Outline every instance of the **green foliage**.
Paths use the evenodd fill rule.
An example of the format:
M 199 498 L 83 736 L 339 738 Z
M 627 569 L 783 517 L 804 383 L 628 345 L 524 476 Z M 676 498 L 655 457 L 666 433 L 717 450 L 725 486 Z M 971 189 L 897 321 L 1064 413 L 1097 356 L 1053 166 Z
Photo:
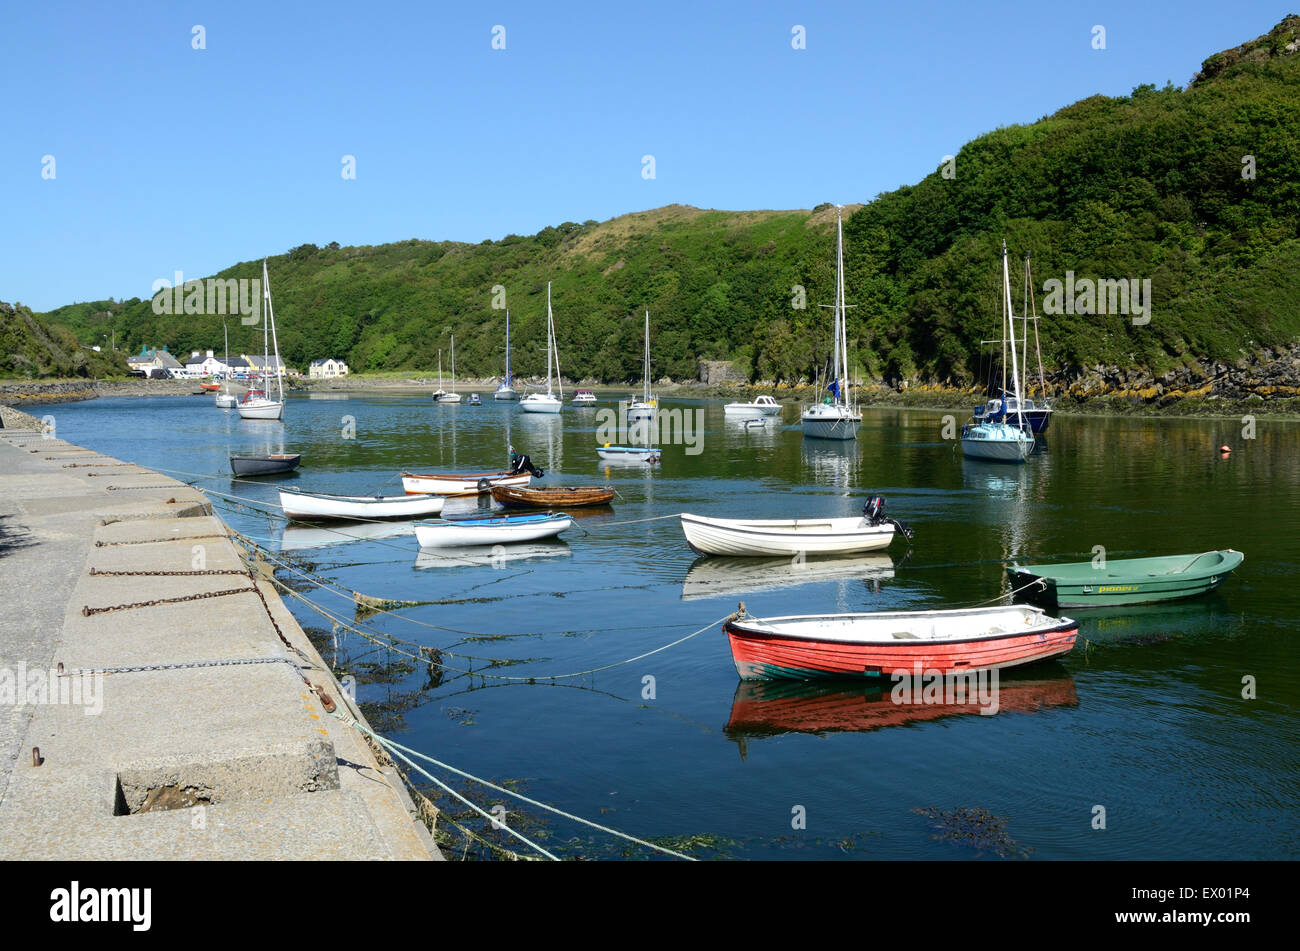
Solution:
M 84 345 L 66 328 L 50 325 L 20 304 L 13 306 L 0 301 L 0 378 L 34 379 L 43 378 L 99 378 L 125 376 L 128 371 L 124 355 L 111 352 L 105 340 L 102 352 L 96 352 Z M 74 305 L 89 318 L 98 312 L 98 305 Z

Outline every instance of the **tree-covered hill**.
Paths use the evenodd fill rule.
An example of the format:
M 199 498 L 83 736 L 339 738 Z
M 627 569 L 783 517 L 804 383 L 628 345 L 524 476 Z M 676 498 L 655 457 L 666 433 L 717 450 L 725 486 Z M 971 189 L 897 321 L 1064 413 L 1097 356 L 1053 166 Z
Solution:
M 1012 251 L 1016 307 L 1020 308 L 1020 259 L 1029 252 L 1041 314 L 1043 282 L 1053 278 L 1150 279 L 1152 320 L 1139 326 L 1121 315 L 1047 315 L 1040 327 L 1049 374 L 1075 380 L 1098 364 L 1160 373 L 1194 358 L 1233 361 L 1246 352 L 1287 343 L 1300 334 L 1300 306 L 1295 291 L 1300 245 L 1300 18 L 1289 16 L 1265 36 L 1209 57 L 1186 89 L 1143 85 L 1124 98 L 1090 97 L 1031 124 L 1002 127 L 965 144 L 951 165 L 862 206 L 846 206 L 845 243 L 852 347 L 863 376 L 891 381 L 977 382 L 984 340 L 996 336 L 1000 318 L 1000 246 L 1004 238 Z M 694 379 L 700 359 L 731 359 L 754 379 L 808 380 L 825 363 L 833 292 L 834 207 L 822 204 L 812 211 L 727 212 L 672 206 L 601 222 L 567 223 L 476 245 L 413 240 L 378 246 L 303 245 L 268 260 L 281 346 L 288 363 L 302 367 L 317 357 L 341 356 L 356 370 L 403 370 L 429 375 L 454 332 L 459 374 L 497 376 L 503 367 L 504 315 L 492 307 L 495 286 L 506 288 L 517 372 L 544 373 L 545 283 L 551 279 L 561 362 L 566 376 L 628 381 L 640 375 L 642 311 L 650 309 L 655 375 Z M 168 345 L 173 352 L 222 347 L 222 320 L 218 316 L 156 315 L 147 299 L 70 305 L 45 315 L 94 343 L 112 328 L 122 349 Z M 232 352 L 260 350 L 260 331 L 230 320 Z M 261 261 L 248 261 L 215 275 L 221 278 L 260 278 Z M 806 308 L 795 307 L 797 285 L 806 291 Z
M 97 378 L 126 375 L 128 369 L 124 357 L 110 352 L 106 345 L 100 353 L 92 350 L 64 327 L 52 326 L 22 305 L 13 305 L 0 301 L 0 377 L 17 379 L 64 378 Z

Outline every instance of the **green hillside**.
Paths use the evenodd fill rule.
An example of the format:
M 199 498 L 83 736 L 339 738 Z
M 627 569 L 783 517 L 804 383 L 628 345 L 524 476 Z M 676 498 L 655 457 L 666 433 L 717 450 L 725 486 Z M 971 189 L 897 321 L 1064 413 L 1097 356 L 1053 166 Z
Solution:
M 1243 352 L 1288 343 L 1300 332 L 1300 305 L 1293 291 L 1300 251 L 1300 18 L 1289 16 L 1268 34 L 1207 59 L 1188 88 L 1141 86 L 1124 98 L 1093 96 L 1032 124 L 1002 127 L 963 146 L 948 177 L 940 168 L 917 183 L 845 210 L 851 344 L 865 376 L 887 380 L 968 384 L 979 376 L 983 340 L 995 336 L 1000 318 L 1000 246 L 1004 237 L 1016 259 L 1030 252 L 1041 314 L 1043 281 L 1066 277 L 1151 280 L 1151 323 L 1136 327 L 1125 316 L 1069 314 L 1047 317 L 1042 325 L 1044 358 L 1057 379 L 1071 380 L 1098 364 L 1158 373 L 1194 357 L 1234 362 Z M 366 248 L 304 245 L 268 260 L 283 354 L 295 366 L 326 355 L 344 357 L 355 371 L 400 369 L 428 375 L 454 332 L 459 374 L 497 376 L 503 365 L 504 318 L 491 307 L 494 285 L 506 287 L 518 372 L 544 373 L 545 288 L 551 279 L 562 368 L 566 376 L 628 381 L 640 375 L 642 310 L 651 310 L 655 376 L 694 379 L 699 359 L 731 359 L 754 379 L 812 379 L 830 346 L 826 305 L 834 300 L 834 208 L 824 204 L 811 211 L 716 211 L 674 206 L 598 222 L 572 223 L 475 245 L 413 240 Z M 222 347 L 221 317 L 155 315 L 148 300 L 75 304 L 44 316 L 72 328 L 87 344 L 114 329 L 120 349 L 168 345 L 173 352 Z M 260 349 L 260 332 L 230 321 L 232 351 Z M 260 260 L 224 270 L 220 278 L 260 278 Z M 807 308 L 792 307 L 793 286 L 806 288 Z M 1013 288 L 1020 307 L 1019 260 L 1013 260 Z
M 126 375 L 128 369 L 122 355 L 108 352 L 96 352 L 83 345 L 67 328 L 50 325 L 21 304 L 14 306 L 0 301 L 0 378 L 25 379 L 56 378 L 100 378 Z

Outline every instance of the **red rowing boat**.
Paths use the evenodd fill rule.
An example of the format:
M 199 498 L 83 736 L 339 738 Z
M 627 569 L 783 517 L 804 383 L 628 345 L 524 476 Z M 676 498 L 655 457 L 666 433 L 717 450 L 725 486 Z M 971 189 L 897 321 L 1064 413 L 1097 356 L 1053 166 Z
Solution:
M 803 680 L 826 677 L 890 676 L 895 670 L 953 673 L 982 669 L 1015 667 L 1070 653 L 1077 634 L 1077 622 L 1068 618 L 1051 618 L 1042 609 L 1024 604 L 959 610 L 794 616 L 764 619 L 747 617 L 742 609 L 724 624 L 737 670 L 742 679 L 786 678 Z

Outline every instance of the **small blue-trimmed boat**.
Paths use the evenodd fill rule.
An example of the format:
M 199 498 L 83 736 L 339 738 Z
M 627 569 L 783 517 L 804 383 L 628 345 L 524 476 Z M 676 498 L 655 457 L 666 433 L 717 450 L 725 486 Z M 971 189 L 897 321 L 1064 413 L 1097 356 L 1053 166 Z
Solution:
M 661 459 L 661 451 L 656 447 L 632 446 L 618 446 L 604 445 L 596 448 L 597 453 L 601 460 L 608 462 L 623 462 L 628 463 L 651 464 L 659 463 Z
M 572 526 L 572 517 L 564 513 L 544 512 L 513 515 L 461 518 L 432 522 L 419 522 L 415 524 L 415 532 L 421 548 L 507 544 L 534 541 L 557 536 Z

